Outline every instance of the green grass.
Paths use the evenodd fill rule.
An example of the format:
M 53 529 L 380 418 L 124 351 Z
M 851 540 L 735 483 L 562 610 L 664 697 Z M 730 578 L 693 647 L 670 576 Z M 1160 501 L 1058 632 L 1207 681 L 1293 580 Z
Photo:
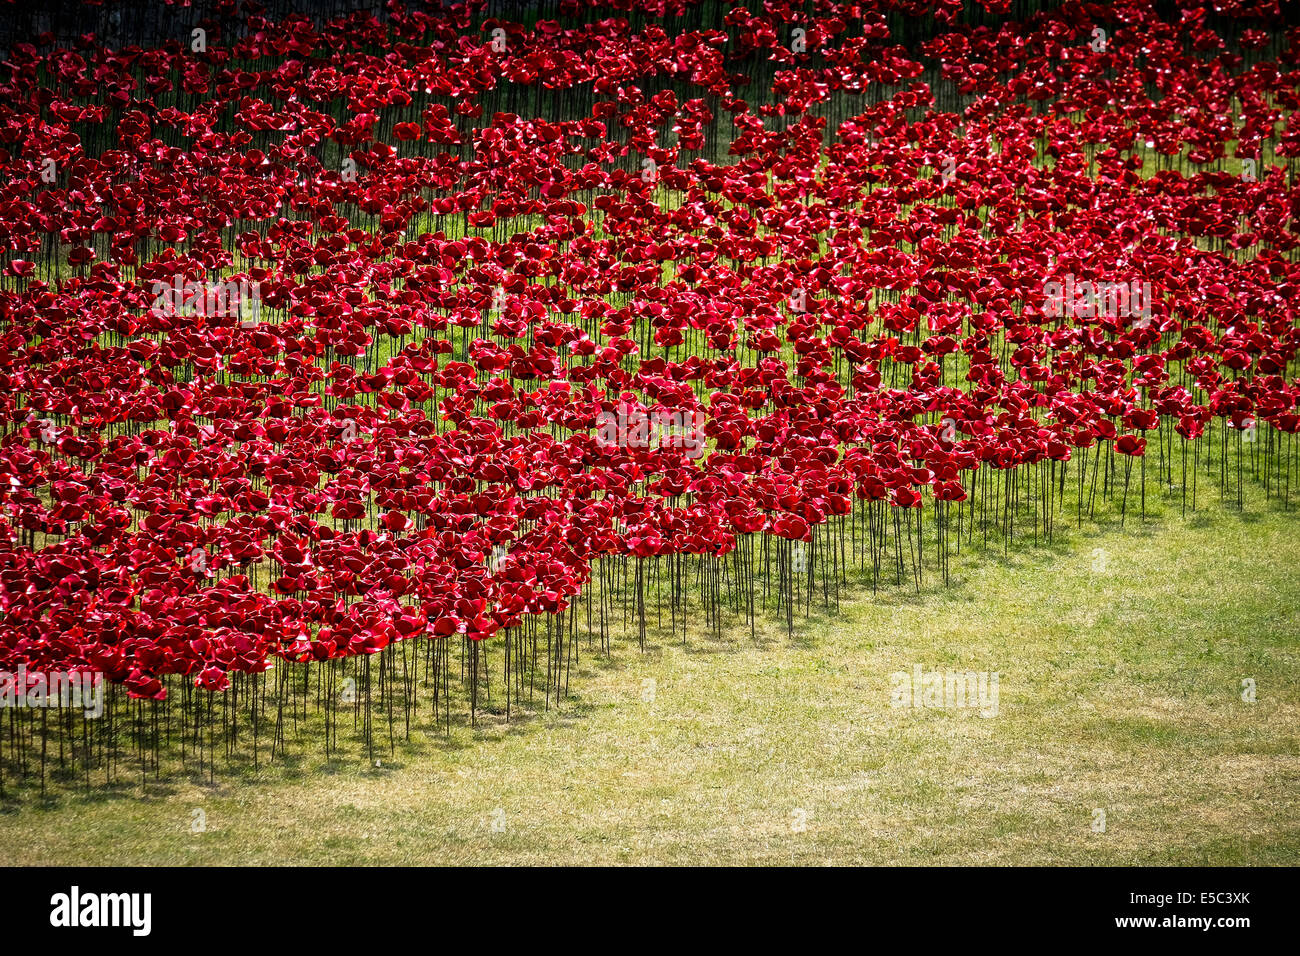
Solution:
M 215 786 L 186 782 L 57 795 L 47 802 L 10 803 L 0 818 L 0 863 L 13 864 L 833 863 L 838 864 L 1286 864 L 1300 857 L 1300 623 L 1296 518 L 1255 499 L 1244 516 L 1210 505 L 1186 522 L 1173 517 L 1099 531 L 1075 531 L 1052 547 L 962 559 L 951 586 L 855 592 L 836 617 L 813 614 L 790 639 L 776 620 L 751 640 L 747 626 L 714 638 L 651 642 L 645 654 L 618 640 L 611 659 L 584 652 L 563 707 L 505 724 L 499 716 L 481 715 L 479 727 L 416 740 L 374 768 L 360 760 L 297 756 L 289 766 L 218 773 Z M 987 720 L 973 711 L 894 709 L 889 675 L 915 666 L 999 672 L 1000 712 Z M 1257 701 L 1242 701 L 1244 678 L 1256 681 Z M 1092 831 L 1095 808 L 1106 810 L 1106 832 Z M 191 832 L 196 809 L 206 814 L 206 832 Z

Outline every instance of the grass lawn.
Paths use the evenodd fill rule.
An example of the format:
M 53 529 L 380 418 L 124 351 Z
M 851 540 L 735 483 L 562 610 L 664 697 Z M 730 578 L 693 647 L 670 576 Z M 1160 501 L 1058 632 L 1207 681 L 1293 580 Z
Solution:
M 1259 497 L 1241 515 L 1210 504 L 1186 522 L 1173 517 L 1064 534 L 1054 546 L 955 561 L 952 587 L 854 592 L 837 616 L 812 616 L 789 638 L 777 620 L 753 640 L 746 625 L 723 637 L 651 642 L 646 653 L 617 640 L 612 660 L 585 652 L 563 707 L 507 724 L 491 715 L 446 737 L 419 737 L 378 766 L 302 755 L 292 765 L 217 774 L 215 787 L 189 782 L 59 794 L 49 801 L 10 802 L 0 817 L 0 862 L 7 864 L 491 864 L 495 863 L 1172 864 L 1288 864 L 1300 859 L 1300 542 L 1296 514 L 1284 515 Z M 999 672 L 999 713 L 891 707 L 891 674 L 917 666 Z M 1257 700 L 1242 700 L 1246 678 L 1254 679 Z M 207 830 L 192 832 L 201 809 Z

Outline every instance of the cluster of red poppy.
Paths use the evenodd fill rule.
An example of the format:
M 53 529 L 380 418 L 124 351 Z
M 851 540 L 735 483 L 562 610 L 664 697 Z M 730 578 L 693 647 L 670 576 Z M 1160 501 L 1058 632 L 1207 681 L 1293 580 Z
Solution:
M 0 67 L 0 269 L 0 670 L 94 668 L 138 697 L 161 698 L 170 673 L 220 691 L 231 673 L 371 653 L 413 637 L 480 639 L 570 606 L 602 556 L 725 555 L 751 533 L 808 541 L 815 527 L 872 501 L 903 510 L 966 500 L 979 473 L 1066 462 L 1087 448 L 1143 457 L 1149 439 L 1195 441 L 1216 422 L 1274 456 L 1290 481 L 1300 388 L 1295 379 L 1300 39 L 1271 2 L 1181 3 L 1171 19 L 1147 2 L 1066 4 L 996 28 L 965 25 L 961 0 L 736 5 L 711 24 L 693 2 L 557 3 L 555 18 L 524 25 L 479 16 L 475 5 L 336 20 L 242 18 L 236 33 L 112 51 L 88 35 L 69 47 L 20 42 Z M 703 421 L 707 447 L 597 440 L 599 418 L 626 409 Z M 157 288 L 237 281 L 256 295 L 228 309 L 157 308 Z M 942 27 L 911 47 L 898 31 L 923 15 Z M 1064 309 L 1052 285 L 1089 290 Z M 1006 13 L 1011 0 L 981 0 L 989 14 Z

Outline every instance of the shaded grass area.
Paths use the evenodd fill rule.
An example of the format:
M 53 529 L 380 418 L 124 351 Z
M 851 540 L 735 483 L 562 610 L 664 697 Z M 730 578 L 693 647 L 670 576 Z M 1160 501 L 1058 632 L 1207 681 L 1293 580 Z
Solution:
M 992 551 L 954 563 L 951 588 L 928 581 L 919 589 L 860 589 L 844 597 L 838 617 L 813 610 L 790 638 L 779 620 L 681 640 L 652 632 L 645 653 L 616 638 L 612 657 L 583 653 L 563 705 L 510 722 L 491 712 L 445 736 L 416 734 L 375 765 L 295 751 L 272 768 L 219 770 L 214 785 L 191 781 L 59 793 L 50 800 L 11 803 L 0 817 L 0 861 L 9 864 L 756 863 L 1285 864 L 1300 858 L 1300 594 L 1295 517 L 1255 499 L 1243 515 L 1211 505 L 1186 522 L 1160 519 L 1063 534 L 1052 547 Z M 923 668 L 999 672 L 999 713 L 891 707 L 891 673 Z M 1256 701 L 1242 700 L 1245 679 L 1254 680 Z M 1096 810 L 1105 810 L 1106 832 L 1095 832 Z

